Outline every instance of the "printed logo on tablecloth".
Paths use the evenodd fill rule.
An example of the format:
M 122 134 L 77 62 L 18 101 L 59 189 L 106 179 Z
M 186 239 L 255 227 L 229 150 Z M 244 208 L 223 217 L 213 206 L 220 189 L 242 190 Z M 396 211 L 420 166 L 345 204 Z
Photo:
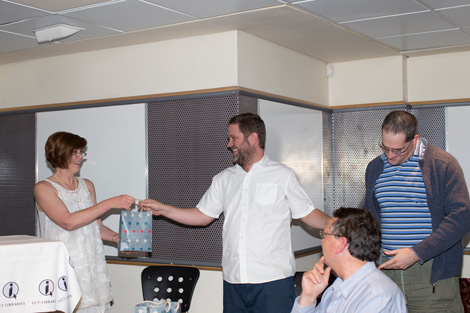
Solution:
M 58 288 L 64 291 L 68 291 L 67 286 L 67 277 L 65 276 L 63 276 L 59 278 L 58 283 Z
M 52 280 L 47 279 L 45 280 L 44 280 L 40 283 L 39 288 L 40 293 L 44 295 L 45 296 L 50 296 L 52 297 L 54 289 L 54 284 Z
M 12 298 L 16 299 L 19 291 L 19 285 L 14 282 L 9 282 L 4 286 L 3 291 L 3 295 L 7 298 Z

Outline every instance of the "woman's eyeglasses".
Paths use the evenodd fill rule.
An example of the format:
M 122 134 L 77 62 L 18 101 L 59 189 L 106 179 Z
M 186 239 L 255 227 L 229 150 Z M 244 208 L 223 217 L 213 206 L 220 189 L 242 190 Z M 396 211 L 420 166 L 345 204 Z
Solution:
M 86 157 L 87 155 L 87 153 L 86 152 L 78 151 L 73 151 L 73 155 L 76 157 L 83 156 L 81 157 Z

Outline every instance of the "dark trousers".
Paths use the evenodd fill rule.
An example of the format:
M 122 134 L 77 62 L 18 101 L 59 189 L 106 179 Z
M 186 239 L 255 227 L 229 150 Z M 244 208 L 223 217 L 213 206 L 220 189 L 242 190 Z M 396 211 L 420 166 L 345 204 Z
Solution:
M 223 297 L 224 313 L 240 313 L 244 312 L 249 313 L 290 313 L 292 309 L 295 300 L 294 281 L 293 276 L 288 278 L 260 284 L 231 284 L 225 281 L 223 285 Z

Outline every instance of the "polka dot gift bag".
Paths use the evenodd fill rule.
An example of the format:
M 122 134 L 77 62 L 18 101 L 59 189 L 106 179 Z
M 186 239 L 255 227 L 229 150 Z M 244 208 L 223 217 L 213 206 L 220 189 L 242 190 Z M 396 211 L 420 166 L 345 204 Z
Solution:
M 152 252 L 152 212 L 140 211 L 137 208 L 130 211 L 122 211 L 120 218 L 120 225 L 118 247 L 120 251 Z

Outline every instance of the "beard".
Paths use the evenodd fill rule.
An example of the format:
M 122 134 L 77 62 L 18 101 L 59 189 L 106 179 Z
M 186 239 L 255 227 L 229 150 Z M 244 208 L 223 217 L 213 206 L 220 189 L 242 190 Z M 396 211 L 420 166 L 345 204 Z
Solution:
M 233 149 L 237 149 L 237 154 L 234 154 L 233 155 L 233 163 L 239 164 L 242 168 L 243 167 L 252 163 L 253 158 L 256 151 L 255 147 L 253 147 L 245 140 L 240 147 L 232 147 L 231 150 L 233 154 L 233 150 Z

